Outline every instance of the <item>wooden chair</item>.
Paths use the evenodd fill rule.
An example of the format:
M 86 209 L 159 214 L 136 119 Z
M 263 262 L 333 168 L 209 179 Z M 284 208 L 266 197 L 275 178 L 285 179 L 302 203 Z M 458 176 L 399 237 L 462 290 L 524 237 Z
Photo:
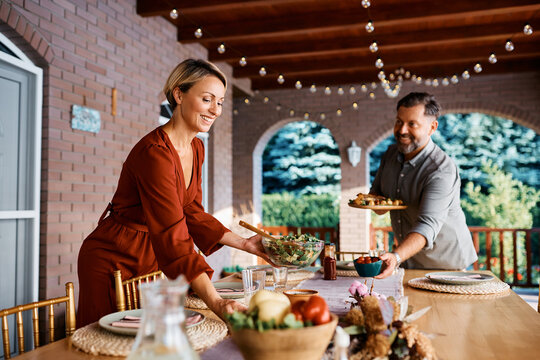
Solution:
M 117 310 L 120 311 L 140 309 L 138 287 L 140 284 L 160 279 L 165 279 L 166 277 L 160 270 L 123 281 L 122 280 L 121 270 L 114 271 L 115 286 Z
M 49 327 L 49 342 L 53 342 L 55 338 L 54 309 L 55 304 L 66 303 L 65 322 L 65 330 L 66 336 L 70 336 L 74 333 L 76 326 L 74 287 L 72 281 L 65 284 L 66 296 L 40 301 L 1 310 L 0 311 L 0 317 L 2 320 L 2 328 L 4 359 L 11 359 L 11 354 L 7 316 L 16 314 L 17 337 L 19 355 L 25 352 L 24 330 L 23 317 L 22 312 L 28 310 L 32 310 L 33 337 L 34 343 L 34 347 L 40 347 L 40 339 L 38 308 L 48 307 L 49 311 L 48 317 Z

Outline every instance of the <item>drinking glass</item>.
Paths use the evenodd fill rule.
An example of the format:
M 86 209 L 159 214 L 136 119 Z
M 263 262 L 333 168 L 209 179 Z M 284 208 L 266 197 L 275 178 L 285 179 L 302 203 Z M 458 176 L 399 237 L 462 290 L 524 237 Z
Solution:
M 255 286 L 254 292 L 256 292 L 260 290 L 265 288 L 266 278 L 266 271 L 264 270 L 258 269 L 260 270 L 251 270 L 252 272 L 253 285 Z
M 274 290 L 277 291 L 284 291 L 286 288 L 288 272 L 288 268 L 286 267 L 273 267 Z
M 244 296 L 245 304 L 249 305 L 250 300 L 255 291 L 255 288 L 253 278 L 253 271 L 250 269 L 244 269 L 246 270 L 242 270 L 242 279 L 244 292 Z

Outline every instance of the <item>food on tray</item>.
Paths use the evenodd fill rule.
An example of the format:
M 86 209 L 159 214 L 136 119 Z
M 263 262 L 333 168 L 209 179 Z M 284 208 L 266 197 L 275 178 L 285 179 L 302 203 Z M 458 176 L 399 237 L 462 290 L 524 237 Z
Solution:
M 356 199 L 349 200 L 349 203 L 358 206 L 396 206 L 403 205 L 403 201 L 399 199 L 393 199 L 382 196 L 372 194 L 368 194 L 358 193 Z
M 320 240 L 309 234 L 302 234 L 300 235 L 287 235 L 277 239 L 271 239 L 263 238 L 262 243 L 265 251 L 270 258 L 276 265 L 283 266 L 290 266 L 303 267 L 311 265 L 319 255 L 322 250 L 324 245 L 324 241 Z

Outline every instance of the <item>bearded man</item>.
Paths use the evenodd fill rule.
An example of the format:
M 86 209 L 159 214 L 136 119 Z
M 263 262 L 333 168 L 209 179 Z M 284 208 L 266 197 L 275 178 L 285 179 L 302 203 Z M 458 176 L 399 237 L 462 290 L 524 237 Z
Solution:
M 383 270 L 377 278 L 384 278 L 392 274 L 393 270 L 401 264 L 406 268 L 429 269 L 465 269 L 477 260 L 477 256 L 460 203 L 460 179 L 457 167 L 450 157 L 431 140 L 431 136 L 437 129 L 440 106 L 432 94 L 412 92 L 398 101 L 394 135 L 398 144 L 391 145 L 381 159 L 381 163 L 369 193 L 395 199 L 401 199 L 407 208 L 403 210 L 391 210 L 392 229 L 399 245 L 391 252 L 380 256 L 384 262 Z M 387 211 L 375 211 L 380 215 Z

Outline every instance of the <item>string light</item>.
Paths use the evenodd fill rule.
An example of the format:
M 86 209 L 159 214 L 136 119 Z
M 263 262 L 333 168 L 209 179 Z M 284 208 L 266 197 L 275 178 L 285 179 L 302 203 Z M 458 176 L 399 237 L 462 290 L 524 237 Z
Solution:
M 364 84 L 362 84 L 361 87 L 361 91 L 365 93 L 366 93 L 368 89 L 366 85 Z
M 336 112 L 336 114 L 338 117 L 342 116 L 343 111 L 339 108 L 338 108 Z
M 488 59 L 488 61 L 492 64 L 498 63 L 497 62 L 497 58 L 495 54 L 496 53 L 491 53 Z
M 430 86 L 432 85 L 432 80 L 429 78 L 425 80 L 424 83 L 425 85 Z
M 392 73 L 389 74 L 389 78 L 392 82 L 395 78 L 395 75 Z
M 171 19 L 175 20 L 177 19 L 179 15 L 177 10 L 175 7 L 174 9 L 170 11 L 169 15 Z
M 281 74 L 280 73 L 277 79 L 278 84 L 282 85 L 285 81 L 284 76 Z
M 322 120 L 325 120 L 326 118 L 326 114 L 325 113 L 321 113 L 319 117 L 321 121 Z
M 260 70 L 259 68 L 259 74 L 262 78 L 263 77 L 267 74 L 266 68 L 264 66 L 261 66 Z
M 371 4 L 369 0 L 362 0 L 361 3 L 361 5 L 365 8 L 369 8 Z
M 244 101 L 244 102 L 246 105 L 250 105 L 250 101 L 249 98 L 245 98 Z
M 433 87 L 438 87 L 439 85 L 439 80 L 437 79 L 433 79 L 432 84 Z
M 532 26 L 528 23 L 527 23 L 524 25 L 523 32 L 526 35 L 531 35 L 533 34 L 533 30 Z
M 342 87 L 339 87 L 337 91 L 338 95 L 343 95 L 344 93 L 344 91 Z
M 276 110 L 279 111 L 280 111 L 282 107 L 281 104 L 278 103 L 276 106 Z
M 449 84 L 450 83 L 448 78 L 446 76 L 444 79 L 443 77 L 442 84 L 444 86 L 448 86 Z
M 225 45 L 226 44 L 222 43 L 218 46 L 217 50 L 219 54 L 223 54 L 226 50 Z
M 381 58 L 377 58 L 376 63 L 375 61 L 375 66 L 379 69 L 383 68 L 384 64 Z
M 457 74 L 454 74 L 450 79 L 451 83 L 453 84 L 457 84 L 459 82 L 459 78 L 458 78 Z
M 317 89 L 315 84 L 312 84 L 310 88 L 310 92 L 313 93 L 314 93 L 318 90 Z
M 372 92 L 370 92 L 369 95 L 370 99 L 374 100 L 376 97 L 374 93 Z
M 349 90 L 349 94 L 351 95 L 355 95 L 356 93 L 356 88 L 354 86 L 350 86 Z
M 299 90 L 302 88 L 302 85 L 300 81 L 298 79 L 295 84 L 295 88 Z
M 416 81 L 416 83 L 420 85 L 422 82 L 422 78 L 421 76 L 417 76 Z
M 368 20 L 367 24 L 365 26 L 365 30 L 369 33 L 373 32 L 375 29 L 374 25 L 372 20 Z
M 269 102 L 269 99 L 266 95 L 263 100 L 263 101 L 265 104 Z
M 412 76 L 411 75 L 410 71 L 406 71 L 405 74 L 405 78 L 408 79 Z
M 198 39 L 202 37 L 203 35 L 202 29 L 201 28 L 197 28 L 194 33 L 194 36 Z
M 470 78 L 470 74 L 468 70 L 466 68 L 462 74 L 462 78 L 467 80 L 468 79 Z
M 476 63 L 474 66 L 474 70 L 476 73 L 480 73 L 482 71 L 482 67 L 480 63 Z
M 242 56 L 239 61 L 239 65 L 243 67 L 247 65 L 247 60 L 245 56 Z
M 324 91 L 325 95 L 330 95 L 331 93 L 331 88 L 327 86 L 326 86 Z
M 295 110 L 294 109 L 290 109 L 289 111 L 289 115 L 290 117 L 294 117 L 295 113 Z
M 374 41 L 370 44 L 369 49 L 372 53 L 374 53 L 378 51 L 378 45 L 376 41 Z
M 309 112 L 305 112 L 307 113 L 304 113 L 304 120 L 308 120 L 310 116 Z
M 376 82 L 372 82 L 371 84 L 371 88 L 374 89 L 378 88 L 377 87 L 377 83 Z
M 353 102 L 352 107 L 354 110 L 358 110 L 359 107 L 357 102 Z
M 238 110 L 236 109 L 234 109 L 233 112 L 234 115 L 238 115 Z
M 379 80 L 383 81 L 384 79 L 385 81 L 386 76 L 384 71 L 382 69 L 380 72 L 379 70 L 378 76 Z
M 513 42 L 509 39 L 508 39 L 505 44 L 505 47 L 506 51 L 511 52 L 515 49 Z

